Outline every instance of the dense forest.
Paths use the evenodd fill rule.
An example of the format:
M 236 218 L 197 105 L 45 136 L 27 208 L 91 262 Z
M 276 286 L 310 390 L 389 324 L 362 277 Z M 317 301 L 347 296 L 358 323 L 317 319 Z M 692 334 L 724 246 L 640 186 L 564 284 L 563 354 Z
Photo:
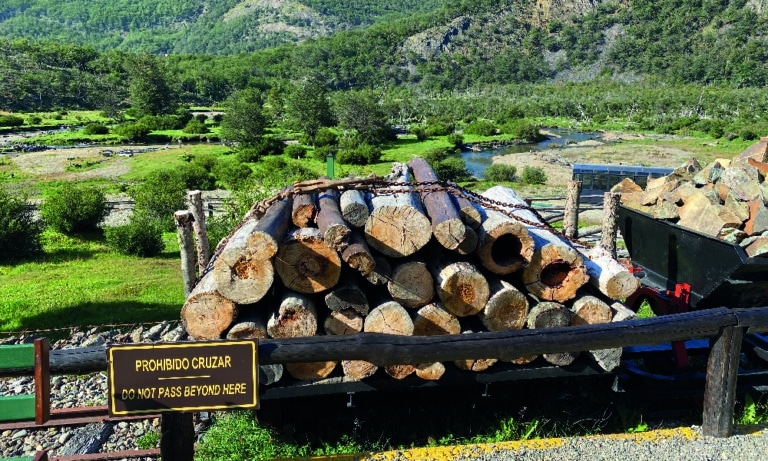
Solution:
M 158 27 L 175 27 L 186 42 L 206 42 L 185 24 L 203 24 L 202 18 L 221 18 L 220 12 L 253 7 L 256 2 L 167 0 L 150 3 L 111 1 L 86 3 L 8 0 L 0 8 L 0 34 L 8 37 L 24 35 L 41 39 L 0 38 L 0 109 L 22 111 L 68 108 L 100 109 L 113 116 L 132 106 L 132 90 L 147 81 L 160 82 L 176 104 L 212 106 L 221 103 L 237 91 L 252 87 L 266 94 L 266 104 L 279 105 L 283 93 L 298 79 L 313 76 L 330 92 L 369 89 L 378 90 L 394 121 L 416 120 L 463 105 L 442 102 L 456 97 L 471 100 L 472 113 L 480 117 L 492 117 L 512 100 L 526 113 L 577 117 L 612 116 L 638 117 L 663 123 L 669 113 L 691 116 L 717 116 L 719 112 L 749 118 L 765 111 L 767 95 L 757 89 L 768 85 L 768 18 L 758 2 L 699 0 L 631 0 L 627 3 L 571 1 L 563 3 L 495 1 L 355 2 L 355 6 L 329 1 L 277 2 L 284 7 L 302 8 L 345 25 L 329 35 L 236 55 L 165 53 L 163 47 L 119 44 L 109 48 L 91 29 L 125 37 L 126 28 L 151 38 Z M 44 35 L 40 20 L 44 13 L 60 12 L 59 22 L 80 31 L 81 40 L 71 40 L 51 29 Z M 37 18 L 26 34 L 20 32 L 31 18 Z M 209 27 L 222 27 L 222 19 Z

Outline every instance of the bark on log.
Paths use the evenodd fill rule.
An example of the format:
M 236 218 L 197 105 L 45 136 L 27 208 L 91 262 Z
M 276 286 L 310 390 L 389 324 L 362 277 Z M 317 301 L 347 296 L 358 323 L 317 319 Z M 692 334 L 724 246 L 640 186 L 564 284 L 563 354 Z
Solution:
M 343 252 L 349 244 L 351 230 L 347 225 L 342 216 L 339 206 L 339 195 L 336 190 L 330 189 L 320 194 L 318 198 L 319 212 L 316 219 L 318 227 L 325 242 L 329 247 L 339 252 Z
M 197 257 L 198 273 L 202 274 L 210 260 L 211 254 L 207 231 L 201 191 L 196 190 L 194 191 L 189 191 L 187 195 L 188 199 L 188 209 L 192 214 L 194 219 L 193 224 L 193 228 L 195 235 L 195 239 L 197 250 Z
M 356 270 L 366 277 L 371 274 L 376 266 L 376 261 L 369 248 L 362 233 L 358 231 L 352 231 L 350 237 L 349 244 L 341 254 L 341 259 L 352 268 Z
M 329 309 L 333 311 L 340 311 L 350 309 L 354 310 L 363 316 L 367 315 L 369 311 L 369 305 L 367 297 L 365 293 L 354 280 L 349 279 L 326 294 L 324 298 L 326 304 Z
M 263 298 L 273 284 L 274 278 L 274 267 L 269 258 L 263 259 L 253 252 L 249 244 L 250 237 L 256 233 L 259 222 L 254 218 L 248 218 L 230 237 L 214 261 L 212 273 L 218 290 L 222 295 L 239 304 L 253 304 Z M 272 237 L 261 236 L 261 240 L 270 245 L 269 241 Z M 268 249 L 267 253 L 261 253 L 262 257 L 272 251 Z
M 290 375 L 296 379 L 304 381 L 313 381 L 327 378 L 333 371 L 338 363 L 335 361 L 329 361 L 325 362 L 286 363 L 284 366 L 286 370 Z
M 523 282 L 530 293 L 540 299 L 550 301 L 564 302 L 574 298 L 578 290 L 590 280 L 582 258 L 574 248 L 562 244 L 552 243 L 547 243 L 535 250 L 529 265 L 523 270 Z
M 478 205 L 463 195 L 455 196 L 457 195 L 452 195 L 455 204 L 459 211 L 459 215 L 464 223 L 472 229 L 477 230 L 482 223 L 483 217 Z
M 480 319 L 485 327 L 490 331 L 501 331 L 521 329 L 525 326 L 529 310 L 529 305 L 528 300 L 525 295 L 511 284 L 498 278 L 488 278 L 489 286 L 490 296 L 483 309 L 479 314 Z
M 293 199 L 291 219 L 295 226 L 300 228 L 305 227 L 310 227 L 315 221 L 318 211 L 317 202 L 316 204 L 317 196 L 313 193 L 295 194 Z
M 392 268 L 387 258 L 377 255 L 373 257 L 375 262 L 374 269 L 370 273 L 366 275 L 366 279 L 373 285 L 384 285 L 388 283 L 391 277 Z
M 343 372 L 346 378 L 352 381 L 359 381 L 367 378 L 375 374 L 379 367 L 372 363 L 361 360 L 343 360 L 341 363 Z
M 369 211 L 368 206 L 365 200 L 365 196 L 363 192 L 358 190 L 345 190 L 340 197 L 340 208 L 344 220 L 352 226 L 358 228 L 364 227 L 369 216 Z
M 426 190 L 420 192 L 421 199 L 431 223 L 432 233 L 438 243 L 448 250 L 457 250 L 466 238 L 466 227 L 459 214 L 449 193 L 443 190 Z M 427 161 L 422 158 L 415 157 L 408 164 L 412 170 L 416 182 L 433 182 L 439 179 Z
M 483 266 L 495 274 L 504 275 L 516 272 L 529 262 L 533 254 L 534 248 L 533 241 L 525 227 L 517 221 L 500 213 L 493 211 L 487 211 L 481 225 L 478 230 L 478 242 L 476 252 Z
M 194 219 L 191 212 L 185 210 L 174 212 L 174 219 L 177 230 L 177 238 L 180 249 L 181 269 L 185 295 L 188 296 L 191 292 L 195 284 L 197 267 L 194 249 L 193 232 L 193 224 Z
M 489 287 L 485 276 L 471 263 L 464 261 L 452 262 L 446 259 L 435 256 L 431 266 L 437 293 L 445 309 L 458 317 L 464 317 L 476 314 L 483 309 L 489 297 Z
M 391 278 L 386 286 L 393 300 L 399 303 L 405 307 L 414 308 L 423 306 L 431 301 L 435 293 L 433 280 L 429 270 L 424 262 L 420 261 L 410 261 L 398 265 L 393 269 Z
M 614 370 L 620 365 L 623 348 L 617 346 L 616 348 L 598 349 L 589 350 L 589 353 L 595 362 L 604 370 L 609 372 Z M 610 305 L 612 322 L 617 322 L 636 318 L 636 313 L 621 303 L 617 302 Z
M 309 294 L 322 292 L 333 287 L 338 283 L 341 272 L 341 260 L 337 252 L 326 245 L 318 228 L 302 228 L 291 231 L 280 246 L 275 262 L 275 268 L 284 286 L 291 290 Z
M 190 294 L 181 310 L 181 317 L 183 325 L 189 336 L 197 340 L 212 339 L 220 339 L 222 334 L 232 323 L 237 316 L 238 310 L 237 305 L 217 292 L 212 273 L 208 272 L 198 283 Z
M 354 334 L 363 331 L 364 318 L 360 313 L 352 309 L 346 309 L 339 311 L 331 311 L 324 321 L 324 329 L 327 334 L 332 335 Z
M 394 163 L 392 177 L 398 184 L 390 187 L 398 189 L 398 193 L 375 195 L 371 197 L 371 213 L 365 224 L 365 236 L 369 245 L 386 256 L 397 258 L 408 256 L 414 253 L 427 244 L 432 235 L 429 220 L 424 213 L 422 205 L 418 196 L 408 184 L 410 182 L 407 165 Z
M 563 219 L 563 232 L 566 237 L 573 238 L 578 238 L 578 232 L 579 200 L 582 187 L 582 182 L 573 180 L 568 182 L 567 187 Z
M 572 313 L 566 307 L 559 303 L 553 302 L 540 302 L 531 308 L 527 321 L 527 325 L 529 329 L 537 329 L 563 327 L 569 326 L 571 321 Z M 579 352 L 543 353 L 543 358 L 548 362 L 557 366 L 565 366 L 573 363 Z
M 615 258 L 616 254 L 616 240 L 618 225 L 617 215 L 621 197 L 621 193 L 609 192 L 604 193 L 604 202 L 601 239 L 600 246 Z
M 310 297 L 294 292 L 287 292 L 282 297 L 279 307 L 270 316 L 267 322 L 267 331 L 269 336 L 273 338 L 294 338 L 299 337 L 312 336 L 317 333 L 318 325 L 317 312 L 314 303 Z
M 264 215 L 258 222 L 252 233 L 246 237 L 246 242 L 247 246 L 252 255 L 258 260 L 266 260 L 272 258 L 277 252 L 280 244 L 283 240 L 290 227 L 291 221 L 290 216 L 292 209 L 292 198 L 288 197 L 271 205 Z

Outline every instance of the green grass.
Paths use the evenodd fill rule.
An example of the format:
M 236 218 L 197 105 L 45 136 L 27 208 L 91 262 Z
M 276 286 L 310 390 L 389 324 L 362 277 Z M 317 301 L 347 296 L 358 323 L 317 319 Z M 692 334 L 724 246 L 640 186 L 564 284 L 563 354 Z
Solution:
M 100 236 L 95 238 L 72 238 L 47 230 L 44 234 L 44 256 L 37 260 L 14 265 L 0 265 L 0 331 L 32 330 L 85 325 L 149 322 L 178 319 L 184 296 L 176 238 L 174 233 L 165 234 L 166 251 L 157 258 L 141 258 L 117 254 L 108 249 Z

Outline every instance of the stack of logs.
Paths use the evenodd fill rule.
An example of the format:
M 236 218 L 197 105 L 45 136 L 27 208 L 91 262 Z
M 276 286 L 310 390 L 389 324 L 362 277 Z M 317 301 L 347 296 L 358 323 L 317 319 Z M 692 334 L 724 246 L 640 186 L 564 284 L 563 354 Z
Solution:
M 667 176 L 649 180 L 645 190 L 627 179 L 615 186 L 613 190 L 621 193 L 621 201 L 624 206 L 645 212 L 657 219 L 667 220 L 708 235 L 741 245 L 749 256 L 768 256 L 768 184 L 765 180 L 768 168 L 768 137 L 759 142 L 733 160 L 719 159 L 703 166 L 694 158 Z
M 606 251 L 586 248 L 557 235 L 512 189 L 496 186 L 479 195 L 440 181 L 424 159 L 415 158 L 406 165 L 396 163 L 387 179 L 302 182 L 280 195 L 261 211 L 255 206 L 228 238 L 223 240 L 182 308 L 182 321 L 190 336 L 197 339 L 240 338 L 288 338 L 322 334 L 341 335 L 374 332 L 401 335 L 437 335 L 530 328 L 537 329 L 622 320 L 632 314 L 613 300 L 623 299 L 637 289 L 639 281 Z M 381 367 L 392 377 L 401 379 L 414 373 L 424 379 L 439 379 L 446 370 L 442 362 Z M 340 366 L 335 362 L 285 364 L 285 370 L 298 380 L 324 379 Z M 360 360 L 341 361 L 340 368 L 346 379 L 359 380 L 372 376 L 380 366 Z M 621 349 L 589 352 L 604 369 L 616 367 Z M 498 361 L 493 357 L 454 362 L 462 370 L 483 371 Z M 545 354 L 542 359 L 559 366 L 571 364 L 578 353 Z M 513 363 L 526 364 L 538 357 L 518 357 Z

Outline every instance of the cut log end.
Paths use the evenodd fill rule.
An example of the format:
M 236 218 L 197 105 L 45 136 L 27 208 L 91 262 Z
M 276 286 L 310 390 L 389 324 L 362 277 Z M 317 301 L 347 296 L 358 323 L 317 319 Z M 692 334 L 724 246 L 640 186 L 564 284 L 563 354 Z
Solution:
M 252 304 L 262 299 L 270 289 L 274 280 L 274 268 L 272 262 L 268 260 L 259 260 L 248 254 L 240 254 L 239 258 L 218 258 L 213 267 L 213 278 L 218 291 L 227 298 L 239 304 Z
M 534 249 L 534 243 L 525 227 L 518 222 L 497 215 L 493 215 L 481 224 L 478 234 L 478 242 L 476 252 L 483 266 L 495 274 L 504 275 L 518 271 L 531 260 Z
M 341 260 L 337 252 L 326 245 L 320 236 L 318 229 L 310 228 L 302 228 L 293 232 L 280 247 L 275 262 L 275 268 L 281 280 L 286 287 L 301 293 L 318 293 L 333 287 L 338 283 L 341 272 Z
M 413 207 L 382 206 L 375 209 L 368 218 L 365 227 L 366 240 L 370 246 L 388 257 L 400 258 L 411 255 L 426 245 L 432 237 L 430 222 L 426 216 Z
M 420 364 L 416 366 L 415 373 L 420 379 L 435 381 L 440 379 L 444 375 L 445 371 L 445 366 L 440 362 L 430 363 Z
M 182 308 L 181 313 L 182 323 L 189 336 L 197 340 L 214 339 L 220 339 L 222 335 L 229 327 L 238 314 L 237 305 L 216 292 L 207 292 L 190 297 Z
M 290 363 L 285 364 L 285 369 L 290 375 L 296 379 L 306 381 L 320 380 L 328 377 L 334 370 L 338 362 L 334 361 L 329 361 L 325 362 Z
M 575 249 L 562 245 L 546 244 L 535 252 L 529 265 L 523 271 L 523 281 L 527 289 L 535 296 L 543 300 L 563 302 L 574 298 L 579 288 L 589 282 L 589 276 L 583 261 Z
M 360 360 L 343 360 L 341 363 L 344 376 L 351 381 L 359 381 L 365 379 L 374 375 L 379 367 L 372 363 Z

